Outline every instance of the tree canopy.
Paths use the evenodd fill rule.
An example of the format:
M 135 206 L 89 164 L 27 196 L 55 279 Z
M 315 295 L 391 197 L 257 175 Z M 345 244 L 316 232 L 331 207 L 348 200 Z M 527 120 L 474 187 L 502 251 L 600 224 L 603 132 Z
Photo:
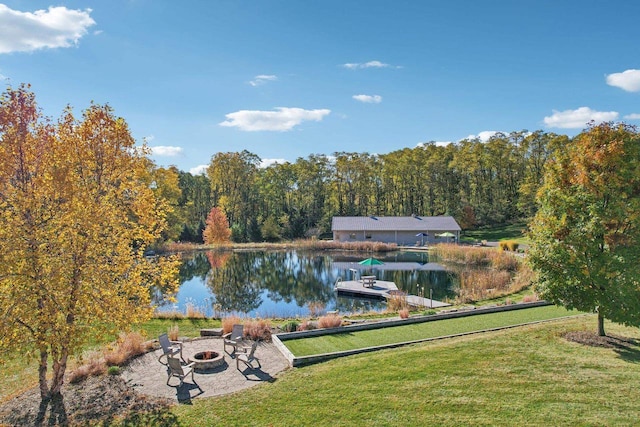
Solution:
M 81 350 L 83 344 L 101 334 L 128 328 L 131 323 L 145 319 L 151 314 L 150 287 L 157 285 L 173 291 L 176 286 L 176 264 L 171 258 L 153 262 L 144 257 L 145 249 L 159 237 L 165 226 L 165 203 L 156 197 L 146 178 L 149 164 L 145 149 L 136 146 L 125 121 L 115 116 L 109 106 L 90 105 L 79 120 L 68 107 L 56 123 L 41 116 L 34 95 L 26 85 L 16 89 L 8 89 L 0 99 L 0 357 L 20 351 L 38 355 L 41 398 L 45 400 L 60 394 L 68 358 Z M 52 368 L 51 380 L 47 376 L 49 362 Z
M 538 276 L 538 288 L 543 298 L 555 303 L 584 311 L 598 313 L 598 334 L 604 335 L 604 319 L 640 327 L 640 136 L 635 128 L 622 124 L 605 123 L 590 128 L 577 136 L 563 148 L 558 147 L 552 160 L 547 163 L 543 186 L 538 193 L 539 208 L 530 228 L 531 247 L 528 259 Z

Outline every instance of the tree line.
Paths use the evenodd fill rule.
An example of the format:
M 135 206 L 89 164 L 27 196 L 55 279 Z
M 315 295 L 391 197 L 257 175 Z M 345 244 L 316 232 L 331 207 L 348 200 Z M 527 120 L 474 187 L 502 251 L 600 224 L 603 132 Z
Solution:
M 156 192 L 173 208 L 167 218 L 169 226 L 163 236 L 165 240 L 201 242 L 207 216 L 213 207 L 220 208 L 227 216 L 231 229 L 231 239 L 236 242 L 271 241 L 319 236 L 330 232 L 332 216 L 366 216 L 451 215 L 466 229 L 533 217 L 536 211 L 536 194 L 542 183 L 544 165 L 557 147 L 564 147 L 569 141 L 569 137 L 541 131 L 498 133 L 485 142 L 478 139 L 468 139 L 444 146 L 428 143 L 379 155 L 353 152 L 336 152 L 331 155 L 313 154 L 294 162 L 278 163 L 262 168 L 260 157 L 248 151 L 215 153 L 212 157 L 205 174 L 193 175 L 173 167 L 152 169 L 152 180 Z

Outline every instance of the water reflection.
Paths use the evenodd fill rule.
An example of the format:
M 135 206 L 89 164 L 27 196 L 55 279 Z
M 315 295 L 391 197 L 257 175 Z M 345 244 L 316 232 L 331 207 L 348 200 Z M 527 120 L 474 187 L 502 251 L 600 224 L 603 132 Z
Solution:
M 348 280 L 355 274 L 351 269 L 358 268 L 358 261 L 370 255 L 366 253 L 357 253 L 298 251 L 282 251 L 198 252 L 184 256 L 180 271 L 181 287 L 177 297 L 177 305 L 165 304 L 161 309 L 167 310 L 174 309 L 184 312 L 187 304 L 192 304 L 208 315 L 219 315 L 227 313 L 247 314 L 253 317 L 286 317 L 305 316 L 309 314 L 309 305 L 323 305 L 326 310 L 338 310 L 342 313 L 385 309 L 384 301 L 338 297 L 334 291 L 334 285 L 338 277 Z M 372 271 L 381 280 L 395 282 L 399 289 L 411 294 L 429 296 L 429 290 L 433 291 L 433 299 L 440 300 L 456 297 L 452 287 L 450 274 L 440 265 L 430 264 L 426 253 L 395 252 L 378 258 L 385 263 Z

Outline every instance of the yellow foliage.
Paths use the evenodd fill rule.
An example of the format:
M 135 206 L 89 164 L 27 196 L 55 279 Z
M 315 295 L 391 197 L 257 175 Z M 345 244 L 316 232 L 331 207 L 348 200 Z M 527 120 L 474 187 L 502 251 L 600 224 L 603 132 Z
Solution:
M 144 255 L 145 249 L 158 238 L 165 225 L 165 207 L 143 178 L 148 166 L 147 149 L 136 147 L 125 120 L 114 116 L 110 106 L 91 105 L 78 120 L 68 107 L 55 125 L 41 118 L 33 94 L 24 86 L 16 90 L 9 89 L 0 98 L 0 238 L 3 246 L 0 252 L 0 347 L 14 353 L 18 350 L 35 350 L 41 357 L 41 380 L 46 377 L 47 357 L 52 359 L 54 368 L 52 384 L 48 391 L 41 381 L 42 396 L 59 392 L 68 357 L 77 353 L 83 343 L 95 336 L 148 318 L 152 312 L 149 288 L 156 286 L 171 290 L 177 288 L 177 261 L 173 259 L 148 260 Z

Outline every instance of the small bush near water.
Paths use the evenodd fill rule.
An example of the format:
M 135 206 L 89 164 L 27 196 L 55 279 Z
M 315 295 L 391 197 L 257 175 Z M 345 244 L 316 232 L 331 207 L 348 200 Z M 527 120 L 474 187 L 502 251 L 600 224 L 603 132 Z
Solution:
M 243 322 L 241 318 L 237 316 L 229 316 L 222 319 L 222 324 L 223 334 L 226 334 L 231 332 L 233 328 L 233 325 L 238 324 L 243 324 Z
M 284 332 L 293 332 L 297 330 L 299 326 L 299 322 L 295 321 L 290 321 L 286 323 L 282 325 L 281 325 L 280 329 Z
M 332 328 L 341 326 L 342 322 L 342 317 L 336 314 L 328 314 L 330 315 L 326 315 L 319 318 L 317 323 L 319 328 Z
M 407 300 L 405 294 L 396 293 L 391 295 L 387 300 L 387 311 L 394 312 L 409 308 Z
M 271 341 L 271 324 L 269 320 L 265 319 L 261 319 L 257 320 L 250 320 L 244 323 L 244 335 L 250 339 L 256 341 Z

